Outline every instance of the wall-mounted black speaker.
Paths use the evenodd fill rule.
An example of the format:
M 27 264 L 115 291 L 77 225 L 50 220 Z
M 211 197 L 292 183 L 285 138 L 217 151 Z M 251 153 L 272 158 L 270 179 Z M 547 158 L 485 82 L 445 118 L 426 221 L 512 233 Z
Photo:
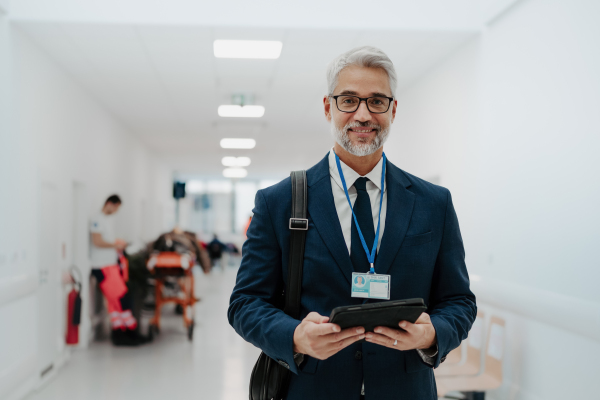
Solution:
M 173 187 L 173 196 L 175 199 L 179 199 L 184 198 L 186 194 L 185 189 L 185 182 L 174 182 Z

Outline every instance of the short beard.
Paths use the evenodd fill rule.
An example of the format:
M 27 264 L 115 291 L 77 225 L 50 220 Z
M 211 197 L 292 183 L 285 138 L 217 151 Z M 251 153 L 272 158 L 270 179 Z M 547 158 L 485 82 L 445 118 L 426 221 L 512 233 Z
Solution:
M 364 124 L 357 122 L 351 122 L 339 130 L 332 120 L 331 127 L 331 132 L 337 143 L 345 150 L 351 154 L 360 157 L 372 154 L 381 148 L 387 140 L 390 130 L 390 126 L 389 126 L 382 130 L 380 125 L 369 123 Z M 372 139 L 359 139 L 359 144 L 353 144 L 349 136 L 348 131 L 351 128 L 357 128 L 359 127 L 363 127 L 376 129 L 376 136 Z

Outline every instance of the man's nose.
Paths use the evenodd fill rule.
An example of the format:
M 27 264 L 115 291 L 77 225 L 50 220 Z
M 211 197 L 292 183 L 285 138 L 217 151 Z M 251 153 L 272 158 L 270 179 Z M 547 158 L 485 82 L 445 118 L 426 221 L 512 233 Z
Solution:
M 355 111 L 354 116 L 354 120 L 361 122 L 366 122 L 372 120 L 371 115 L 365 102 L 361 102 L 357 110 Z

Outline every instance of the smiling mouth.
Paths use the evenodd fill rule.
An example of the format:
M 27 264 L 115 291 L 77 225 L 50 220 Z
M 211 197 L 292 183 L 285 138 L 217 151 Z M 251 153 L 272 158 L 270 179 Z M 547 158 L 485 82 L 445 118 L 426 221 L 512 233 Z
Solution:
M 372 134 L 377 132 L 377 129 L 373 128 L 368 128 L 363 127 L 359 128 L 352 128 L 348 129 L 349 133 L 350 131 L 352 132 L 360 138 L 365 139 L 371 136 Z

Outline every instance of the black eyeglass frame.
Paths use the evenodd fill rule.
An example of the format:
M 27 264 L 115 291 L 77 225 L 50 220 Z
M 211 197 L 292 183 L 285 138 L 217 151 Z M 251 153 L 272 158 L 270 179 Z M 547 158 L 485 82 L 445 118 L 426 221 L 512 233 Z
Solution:
M 361 102 L 364 101 L 369 112 L 376 114 L 382 114 L 388 112 L 391 105 L 394 99 L 393 97 L 381 96 L 375 96 L 364 98 L 358 96 L 350 95 L 330 95 L 331 98 L 335 99 L 336 106 L 340 112 L 353 113 L 357 111 L 360 106 Z M 338 101 L 338 97 L 351 97 L 359 99 L 359 102 L 355 110 L 351 111 L 344 111 L 339 108 Z M 389 100 L 388 107 L 385 111 L 378 112 L 374 112 L 370 110 L 367 100 L 373 98 L 378 98 L 382 99 L 385 98 Z

